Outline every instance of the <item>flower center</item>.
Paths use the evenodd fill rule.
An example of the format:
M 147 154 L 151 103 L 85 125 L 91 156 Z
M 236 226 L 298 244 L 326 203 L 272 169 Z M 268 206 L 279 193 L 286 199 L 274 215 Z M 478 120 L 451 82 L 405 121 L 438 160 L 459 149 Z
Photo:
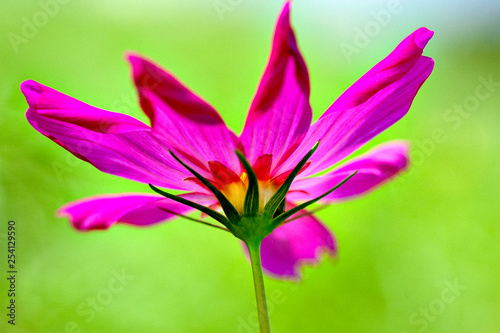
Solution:
M 248 185 L 248 177 L 246 172 L 243 172 L 239 179 L 242 181 L 233 182 L 224 185 L 221 189 L 221 191 L 231 203 L 240 214 L 243 214 L 244 203 L 247 191 Z M 279 187 L 272 183 L 271 180 L 258 180 L 259 192 L 259 212 L 263 212 L 262 211 L 264 207 L 271 197 L 275 194 Z

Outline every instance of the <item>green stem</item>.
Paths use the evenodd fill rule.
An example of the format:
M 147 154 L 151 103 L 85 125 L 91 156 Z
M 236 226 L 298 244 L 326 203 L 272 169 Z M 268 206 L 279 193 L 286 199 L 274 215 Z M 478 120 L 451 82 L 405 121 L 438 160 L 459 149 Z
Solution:
M 270 324 L 268 311 L 265 290 L 262 269 L 260 255 L 260 249 L 261 241 L 248 244 L 247 243 L 247 247 L 249 252 L 252 269 L 254 282 L 256 298 L 260 329 L 260 333 L 271 333 Z

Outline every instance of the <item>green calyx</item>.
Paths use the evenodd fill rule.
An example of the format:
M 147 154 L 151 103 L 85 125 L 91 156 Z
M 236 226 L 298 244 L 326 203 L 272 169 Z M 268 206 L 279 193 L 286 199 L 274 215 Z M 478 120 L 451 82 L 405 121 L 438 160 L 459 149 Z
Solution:
M 171 155 L 213 193 L 219 202 L 225 214 L 222 214 L 209 208 L 176 195 L 171 194 L 149 184 L 150 188 L 159 194 L 180 203 L 201 211 L 220 223 L 236 237 L 242 240 L 247 244 L 252 243 L 259 243 L 276 228 L 299 211 L 313 204 L 338 188 L 355 175 L 357 171 L 347 177 L 334 187 L 320 196 L 309 201 L 303 203 L 287 211 L 285 209 L 285 198 L 293 181 L 317 148 L 319 144 L 319 141 L 302 159 L 295 167 L 277 191 L 269 200 L 264 207 L 262 212 L 259 212 L 259 187 L 257 177 L 253 169 L 242 153 L 238 151 L 236 153 L 248 176 L 248 185 L 243 208 L 243 215 L 239 214 L 236 209 L 220 190 L 207 179 L 202 176 L 179 159 L 174 153 L 170 151 Z M 196 220 L 192 218 L 188 219 L 208 224 L 205 222 Z

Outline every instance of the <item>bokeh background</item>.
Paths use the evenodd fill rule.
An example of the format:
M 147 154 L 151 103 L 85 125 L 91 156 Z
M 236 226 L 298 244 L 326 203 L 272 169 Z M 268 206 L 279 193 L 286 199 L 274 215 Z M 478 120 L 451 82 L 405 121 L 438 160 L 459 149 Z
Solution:
M 0 332 L 257 332 L 251 272 L 238 241 L 224 233 L 182 220 L 143 229 L 119 225 L 103 232 L 77 233 L 65 219 L 55 218 L 55 210 L 69 201 L 102 193 L 148 192 L 147 186 L 102 173 L 76 158 L 32 129 L 24 118 L 26 103 L 18 88 L 21 82 L 31 78 L 95 106 L 125 113 L 146 121 L 137 104 L 123 52 L 134 50 L 162 64 L 218 109 L 231 128 L 240 133 L 252 97 L 267 60 L 275 20 L 283 1 L 202 0 L 138 1 L 56 0 L 24 1 L 3 0 L 0 4 L 0 108 L 0 259 Z M 329 207 L 317 214 L 337 235 L 340 248 L 338 260 L 324 260 L 320 266 L 305 269 L 302 284 L 266 279 L 273 332 L 500 332 L 500 220 L 499 216 L 500 42 L 500 1 L 317 1 L 295 0 L 291 18 L 311 75 L 313 111 L 315 120 L 351 84 L 414 30 L 422 25 L 436 31 L 424 53 L 436 60 L 435 70 L 420 91 L 408 115 L 356 153 L 361 153 L 381 142 L 402 138 L 412 141 L 413 164 L 409 173 L 363 198 Z M 8 220 L 17 221 L 17 319 L 15 328 L 7 324 L 6 236 Z

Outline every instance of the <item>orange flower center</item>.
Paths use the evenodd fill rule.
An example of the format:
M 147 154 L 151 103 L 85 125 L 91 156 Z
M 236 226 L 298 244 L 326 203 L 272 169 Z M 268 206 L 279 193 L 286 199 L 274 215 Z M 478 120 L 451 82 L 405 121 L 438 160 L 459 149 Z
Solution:
M 236 182 L 232 182 L 224 185 L 221 189 L 221 191 L 231 203 L 240 214 L 243 214 L 244 203 L 247 191 L 248 185 L 248 177 L 245 171 L 240 177 L 240 181 Z M 279 187 L 272 183 L 270 179 L 268 180 L 258 180 L 259 192 L 259 212 L 262 212 L 264 207 L 271 197 L 275 194 Z

